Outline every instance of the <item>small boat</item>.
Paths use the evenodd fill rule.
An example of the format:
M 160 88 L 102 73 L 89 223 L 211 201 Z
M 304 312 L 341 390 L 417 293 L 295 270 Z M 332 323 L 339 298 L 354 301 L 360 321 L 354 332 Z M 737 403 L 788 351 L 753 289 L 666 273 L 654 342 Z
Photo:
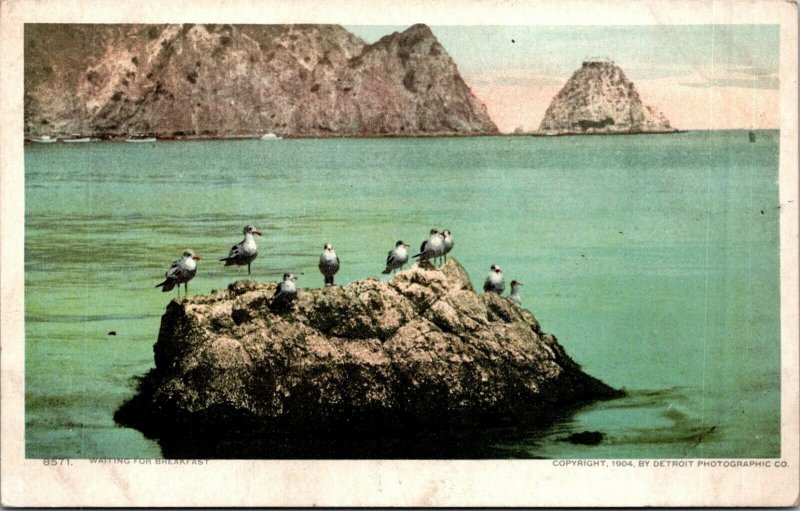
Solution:
M 748 134 L 749 136 L 749 141 L 750 143 L 754 143 L 756 140 L 756 135 L 755 131 L 751 130 L 750 130 Z
M 52 143 L 57 141 L 58 140 L 48 135 L 42 135 L 42 136 L 38 138 L 34 138 L 30 139 L 31 141 L 39 143 Z
M 125 142 L 139 143 L 150 142 L 156 142 L 156 138 L 154 137 L 130 137 L 125 139 Z
M 281 140 L 282 138 L 283 137 L 279 137 L 273 133 L 268 133 L 259 138 L 262 140 Z
M 92 139 L 89 137 L 80 137 L 78 138 L 74 138 L 62 139 L 62 142 L 67 143 L 82 143 L 91 142 Z

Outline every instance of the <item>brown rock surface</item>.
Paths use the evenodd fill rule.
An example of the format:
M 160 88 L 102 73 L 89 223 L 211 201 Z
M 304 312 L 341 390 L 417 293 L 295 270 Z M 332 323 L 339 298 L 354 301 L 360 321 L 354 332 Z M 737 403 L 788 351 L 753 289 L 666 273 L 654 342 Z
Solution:
M 440 269 L 412 267 L 386 282 L 368 279 L 333 288 L 301 290 L 291 311 L 273 310 L 270 302 L 276 284 L 240 281 L 221 292 L 174 301 L 168 305 L 154 350 L 156 366 L 143 380 L 137 396 L 118 411 L 116 419 L 156 437 L 168 430 L 221 429 L 234 425 L 243 430 L 328 429 L 363 427 L 432 427 L 514 423 L 558 408 L 622 394 L 581 371 L 552 335 L 543 333 L 532 313 L 493 293 L 475 294 L 464 270 L 453 258 Z
M 667 132 L 676 131 L 665 117 L 654 107 L 643 105 L 635 86 L 625 75 L 622 69 L 611 61 L 586 61 L 571 77 L 550 104 L 540 125 L 539 132 L 545 134 L 641 133 L 650 132 Z
M 498 132 L 486 111 L 461 78 L 457 67 L 428 27 L 416 24 L 402 33 L 389 34 L 371 46 L 338 25 L 65 25 L 27 24 L 25 30 L 25 133 L 27 137 L 83 135 L 107 138 L 146 133 L 160 137 L 228 137 L 260 135 L 269 132 L 287 136 L 432 135 L 485 134 Z

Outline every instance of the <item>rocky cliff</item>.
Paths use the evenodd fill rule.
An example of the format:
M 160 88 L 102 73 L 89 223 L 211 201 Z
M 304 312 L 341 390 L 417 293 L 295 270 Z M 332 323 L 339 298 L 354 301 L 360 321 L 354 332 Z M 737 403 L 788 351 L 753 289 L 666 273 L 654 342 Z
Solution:
M 495 294 L 478 294 L 473 290 L 467 273 L 452 258 L 440 269 L 413 267 L 385 282 L 369 279 L 331 288 L 302 290 L 292 310 L 276 310 L 270 301 L 276 284 L 241 281 L 220 292 L 171 302 L 166 309 L 154 350 L 156 367 L 142 380 L 138 395 L 119 409 L 116 420 L 156 437 L 194 432 L 317 430 L 380 430 L 451 427 L 545 421 L 555 409 L 583 402 L 617 396 L 622 393 L 583 373 L 551 334 L 544 333 L 532 313 Z
M 666 132 L 674 131 L 667 119 L 654 107 L 643 105 L 635 86 L 625 75 L 622 69 L 611 61 L 586 61 L 571 77 L 550 104 L 540 125 L 539 132 L 545 134 L 622 133 Z
M 25 29 L 25 136 L 81 134 L 102 137 L 148 134 L 164 137 L 200 136 L 213 137 L 251 136 L 271 132 L 286 136 L 448 135 L 497 133 L 496 126 L 462 79 L 455 64 L 427 26 L 415 25 L 401 33 L 392 33 L 371 46 L 338 25 L 57 25 L 28 24 Z

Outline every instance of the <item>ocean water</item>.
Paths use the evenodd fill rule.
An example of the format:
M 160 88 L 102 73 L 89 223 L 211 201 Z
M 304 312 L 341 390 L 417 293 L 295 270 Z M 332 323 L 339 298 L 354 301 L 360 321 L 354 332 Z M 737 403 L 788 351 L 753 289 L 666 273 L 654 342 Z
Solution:
M 26 455 L 31 458 L 157 457 L 208 453 L 187 451 L 144 438 L 138 431 L 116 426 L 111 415 L 134 392 L 135 378 L 153 367 L 152 351 L 164 307 L 174 295 L 154 289 L 170 263 L 189 247 L 202 257 L 189 293 L 207 293 L 246 276 L 246 269 L 217 262 L 240 237 L 243 225 L 254 224 L 264 233 L 251 278 L 276 281 L 285 271 L 302 272 L 300 287 L 322 286 L 316 264 L 324 243 L 332 241 L 342 262 L 337 283 L 379 275 L 387 252 L 399 238 L 418 246 L 431 227 L 450 228 L 457 243 L 453 252 L 479 287 L 491 263 L 502 266 L 507 278 L 523 281 L 523 303 L 589 373 L 629 392 L 629 397 L 570 410 L 548 425 L 461 432 L 419 432 L 391 443 L 358 441 L 360 448 L 342 453 L 311 444 L 245 452 L 230 450 L 230 456 L 516 458 L 779 457 L 780 451 L 778 132 L 760 131 L 754 144 L 742 130 L 652 135 L 537 138 L 525 137 L 200 141 L 151 143 L 28 144 L 25 149 Z M 563 441 L 570 433 L 597 430 L 605 435 L 599 446 L 576 445 Z

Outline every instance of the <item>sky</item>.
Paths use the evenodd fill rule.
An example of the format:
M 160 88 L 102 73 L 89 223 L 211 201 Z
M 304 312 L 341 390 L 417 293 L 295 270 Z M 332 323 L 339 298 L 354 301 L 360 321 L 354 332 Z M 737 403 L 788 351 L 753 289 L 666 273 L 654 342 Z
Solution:
M 431 26 L 432 31 L 451 56 L 474 93 L 486 106 L 490 115 L 502 132 L 510 132 L 519 127 L 529 131 L 537 128 L 549 103 L 583 61 L 600 57 L 615 61 L 635 85 L 644 103 L 662 111 L 674 127 L 681 129 L 720 129 L 779 128 L 779 25 L 651 25 L 647 26 Z M 382 36 L 408 27 L 362 25 L 345 27 L 368 42 L 374 42 Z

